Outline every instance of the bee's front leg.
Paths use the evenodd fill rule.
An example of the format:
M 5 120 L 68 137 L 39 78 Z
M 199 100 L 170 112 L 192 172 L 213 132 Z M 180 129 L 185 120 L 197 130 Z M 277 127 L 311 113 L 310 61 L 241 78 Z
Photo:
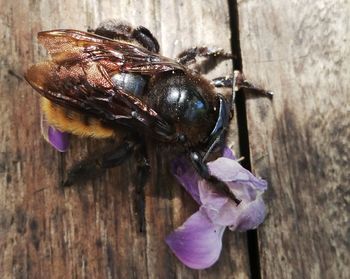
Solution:
M 223 195 L 228 197 L 232 200 L 237 204 L 241 203 L 240 202 L 231 191 L 227 186 L 227 185 L 220 181 L 216 178 L 210 175 L 209 170 L 206 164 L 200 154 L 196 152 L 191 152 L 190 155 L 193 165 L 201 177 L 211 182 L 211 184 L 217 192 L 223 194 Z
M 227 76 L 214 78 L 211 83 L 216 87 L 219 88 L 224 87 L 228 88 L 232 88 L 232 94 L 230 102 L 231 102 L 231 111 L 233 110 L 234 106 L 235 96 L 235 92 L 239 91 L 241 88 L 245 88 L 251 90 L 256 93 L 264 95 L 270 98 L 272 98 L 274 93 L 272 91 L 266 90 L 261 87 L 260 87 L 245 79 L 245 77 L 241 71 L 235 70 L 233 76 Z
M 273 92 L 265 89 L 245 79 L 245 77 L 241 71 L 235 70 L 233 76 L 230 76 L 218 77 L 212 80 L 212 84 L 216 87 L 220 88 L 221 87 L 231 87 L 236 91 L 237 91 L 242 88 L 246 88 L 254 91 L 271 97 L 273 96 Z
M 205 162 L 204 161 L 202 156 L 197 152 L 193 151 L 189 153 L 192 164 L 200 176 L 205 179 L 209 179 L 210 177 L 209 170 Z
M 134 152 L 138 145 L 137 141 L 127 139 L 118 146 L 102 154 L 93 156 L 85 159 L 79 162 L 71 168 L 68 173 L 67 178 L 63 183 L 64 187 L 70 186 L 74 184 L 81 184 L 95 178 L 99 177 L 104 174 L 107 169 L 117 166 L 125 162 Z

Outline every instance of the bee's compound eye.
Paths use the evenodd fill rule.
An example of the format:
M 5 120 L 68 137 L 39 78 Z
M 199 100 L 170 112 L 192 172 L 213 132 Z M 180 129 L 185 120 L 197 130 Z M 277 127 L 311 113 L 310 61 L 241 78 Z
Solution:
M 111 79 L 115 86 L 122 88 L 125 91 L 130 94 L 137 96 L 141 96 L 143 93 L 146 83 L 146 78 L 141 75 L 130 73 L 116 73 L 111 76 Z

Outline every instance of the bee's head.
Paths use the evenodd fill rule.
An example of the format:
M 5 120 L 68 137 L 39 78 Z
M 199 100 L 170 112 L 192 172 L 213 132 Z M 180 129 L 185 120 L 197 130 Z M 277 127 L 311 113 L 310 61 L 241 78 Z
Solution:
M 179 143 L 191 147 L 203 144 L 208 136 L 213 132 L 213 128 L 217 122 L 218 106 L 215 94 L 207 90 L 206 86 L 202 86 L 201 80 L 198 81 L 181 72 L 170 73 L 165 74 L 155 82 L 150 90 L 150 101 L 151 105 L 157 112 L 164 119 L 174 127 L 175 133 L 179 135 L 178 139 Z

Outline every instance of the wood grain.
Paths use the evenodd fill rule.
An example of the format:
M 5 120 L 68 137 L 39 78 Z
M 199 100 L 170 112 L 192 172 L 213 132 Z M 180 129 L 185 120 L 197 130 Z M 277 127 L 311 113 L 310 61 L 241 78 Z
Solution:
M 180 264 L 167 247 L 164 241 L 165 236 L 186 220 L 198 207 L 180 187 L 169 172 L 164 151 L 151 146 L 150 155 L 153 169 L 151 178 L 145 189 L 145 210 L 146 232 L 139 232 L 138 211 L 135 202 L 135 161 L 131 160 L 125 165 L 109 171 L 107 175 L 82 187 L 74 187 L 63 190 L 59 186 L 66 171 L 74 162 L 111 142 L 72 138 L 72 146 L 67 154 L 59 154 L 41 139 L 39 128 L 39 112 L 38 97 L 23 79 L 23 74 L 29 66 L 46 56 L 44 49 L 37 45 L 36 36 L 37 31 L 61 28 L 71 28 L 85 30 L 89 27 L 95 27 L 104 19 L 115 18 L 146 26 L 152 30 L 160 42 L 163 54 L 172 57 L 185 48 L 195 45 L 212 45 L 230 49 L 230 31 L 227 2 L 223 0 L 217 1 L 162 1 L 158 0 L 128 1 L 79 1 L 75 0 L 51 1 L 35 0 L 31 1 L 1 0 L 0 23 L 1 36 L 0 45 L 0 100 L 1 125 L 0 138 L 0 278 L 249 278 L 249 268 L 245 234 L 225 234 L 223 252 L 217 265 L 205 271 L 192 271 Z M 231 61 L 220 64 L 209 76 L 225 75 L 232 72 Z M 234 132 L 236 127 L 233 121 L 232 126 Z
M 349 20 L 350 6 L 348 1 L 276 1 L 238 1 L 240 32 L 240 39 L 244 69 L 250 79 L 260 81 L 262 85 L 276 91 L 272 102 L 262 98 L 256 99 L 250 94 L 247 101 L 247 112 L 251 158 L 254 170 L 259 175 L 268 179 L 270 187 L 266 199 L 269 210 L 267 220 L 258 231 L 262 278 L 350 278 L 350 224 L 349 220 L 350 202 L 349 182 L 350 94 L 349 70 L 350 58 L 350 24 Z

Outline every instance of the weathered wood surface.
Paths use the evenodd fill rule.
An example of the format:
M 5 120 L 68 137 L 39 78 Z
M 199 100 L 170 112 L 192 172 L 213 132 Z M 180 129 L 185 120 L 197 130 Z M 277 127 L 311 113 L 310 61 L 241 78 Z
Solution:
M 245 1 L 238 1 L 238 6 L 243 67 L 251 79 L 258 80 L 276 92 L 274 100 L 247 98 L 247 112 L 252 164 L 255 171 L 268 179 L 270 186 L 266 200 L 269 210 L 267 220 L 258 232 L 262 278 L 350 278 L 350 223 L 349 219 L 350 203 L 349 189 L 350 89 L 349 73 L 350 57 L 350 19 L 350 1 L 261 1 L 257 0 Z
M 46 52 L 37 45 L 36 32 L 43 30 L 65 28 L 85 30 L 89 27 L 96 27 L 100 21 L 110 18 L 124 19 L 134 24 L 141 24 L 151 29 L 159 40 L 163 54 L 172 57 L 185 48 L 195 45 L 212 45 L 230 49 L 230 31 L 227 1 L 95 1 L 89 0 L 39 1 L 14 1 L 0 0 L 0 57 L 1 61 L 0 78 L 0 127 L 0 278 L 249 278 L 249 265 L 245 234 L 227 234 L 224 239 L 224 250 L 217 265 L 206 271 L 192 271 L 180 264 L 165 244 L 164 238 L 196 210 L 196 205 L 170 175 L 161 151 L 150 153 L 153 169 L 151 178 L 145 189 L 145 208 L 146 232 L 140 233 L 134 196 L 136 191 L 133 180 L 136 169 L 133 159 L 121 167 L 112 170 L 104 177 L 84 186 L 62 190 L 59 186 L 66 170 L 76 161 L 109 143 L 88 139 L 72 138 L 72 145 L 68 153 L 63 155 L 56 152 L 40 137 L 38 97 L 22 78 L 24 72 L 30 65 L 46 57 Z M 230 61 L 221 64 L 210 77 L 231 73 L 232 65 Z
M 162 151 L 151 147 L 152 176 L 145 189 L 145 208 L 146 232 L 140 233 L 135 198 L 134 174 L 136 170 L 134 161 L 108 172 L 106 176 L 85 186 L 62 190 L 59 185 L 65 172 L 76 160 L 110 143 L 86 139 L 73 139 L 70 151 L 64 155 L 58 154 L 40 138 L 38 98 L 21 77 L 29 65 L 42 59 L 46 52 L 36 44 L 37 31 L 58 28 L 74 28 L 84 30 L 108 18 L 122 19 L 149 27 L 159 39 L 163 54 L 173 57 L 186 47 L 205 44 L 230 48 L 230 31 L 227 1 L 76 1 L 0 1 L 0 99 L 0 114 L 0 278 L 248 278 L 250 273 L 245 234 L 230 233 L 224 237 L 224 250 L 217 265 L 206 271 L 192 271 L 179 264 L 164 242 L 164 237 L 183 222 L 197 207 L 170 175 Z M 350 4 L 346 1 L 311 1 L 295 2 L 243 0 L 238 2 L 238 7 L 243 68 L 250 79 L 259 81 L 277 93 L 272 101 L 248 95 L 247 112 L 252 166 L 256 173 L 268 179 L 270 186 L 266 200 L 269 212 L 266 222 L 258 231 L 261 272 L 262 278 L 350 278 L 349 211 L 349 105 L 350 23 L 348 19 Z M 209 76 L 213 77 L 231 72 L 232 68 L 230 61 L 222 64 Z M 235 138 L 235 124 L 233 120 L 231 136 Z

